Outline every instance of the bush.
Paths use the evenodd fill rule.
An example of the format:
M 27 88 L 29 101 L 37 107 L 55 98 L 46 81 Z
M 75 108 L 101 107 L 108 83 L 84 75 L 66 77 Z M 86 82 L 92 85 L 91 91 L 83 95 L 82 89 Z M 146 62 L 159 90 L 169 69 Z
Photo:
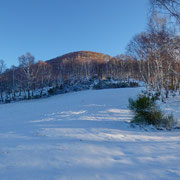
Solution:
M 96 90 L 100 89 L 104 89 L 105 87 L 104 83 L 101 81 L 100 81 L 92 87 L 94 88 L 92 89 L 96 89 Z
M 134 100 L 130 98 L 129 101 L 129 108 L 133 111 L 135 115 L 132 121 L 131 121 L 132 123 L 149 125 L 153 125 L 158 128 L 163 127 L 167 129 L 171 129 L 176 123 L 176 121 L 171 113 L 171 115 L 164 115 L 166 114 L 162 111 L 160 109 L 157 105 L 156 103 L 156 99 L 145 95 L 141 95 L 135 100 Z
M 92 89 L 104 89 L 119 88 L 134 87 L 136 87 L 136 84 L 130 84 L 127 82 L 122 82 L 114 83 L 110 81 L 105 80 L 101 81 L 103 80 L 100 81 L 92 87 L 94 88 Z
M 54 88 L 50 88 L 48 91 L 49 96 L 50 95 L 54 95 L 55 93 L 55 89 Z
M 136 82 L 130 82 L 130 87 L 138 87 L 140 85 Z
M 11 101 L 11 100 L 7 98 L 6 100 L 5 98 L 5 103 L 10 103 Z
M 31 98 L 34 99 L 39 99 L 43 96 L 38 95 L 35 95 Z
M 57 85 L 56 87 L 50 88 L 48 91 L 48 95 L 55 95 L 65 93 L 65 88 L 64 90 L 62 86 L 58 87 Z

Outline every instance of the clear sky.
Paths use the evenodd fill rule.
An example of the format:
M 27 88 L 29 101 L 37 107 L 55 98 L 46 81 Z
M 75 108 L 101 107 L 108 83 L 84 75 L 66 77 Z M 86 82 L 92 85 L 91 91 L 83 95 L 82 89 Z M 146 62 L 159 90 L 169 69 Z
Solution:
M 145 30 L 148 7 L 148 0 L 0 0 L 0 59 L 4 59 L 9 68 L 12 65 L 18 65 L 18 56 L 19 56 L 28 52 L 35 56 L 36 60 L 47 60 L 64 54 L 69 52 L 85 50 L 100 52 L 114 56 L 125 52 L 125 48 L 127 44 L 134 35 Z

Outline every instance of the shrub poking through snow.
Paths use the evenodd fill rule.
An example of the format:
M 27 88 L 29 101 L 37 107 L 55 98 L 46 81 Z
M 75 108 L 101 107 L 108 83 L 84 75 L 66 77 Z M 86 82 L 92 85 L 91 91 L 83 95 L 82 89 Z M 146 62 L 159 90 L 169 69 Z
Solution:
M 123 82 L 119 81 L 118 83 L 118 81 L 112 82 L 112 80 L 99 80 L 99 81 L 98 83 L 93 85 L 93 89 L 105 89 L 118 88 L 122 88 L 133 87 L 137 87 L 140 85 L 136 82 Z
M 144 95 L 139 95 L 137 99 L 133 100 L 135 99 L 130 98 L 129 101 L 129 108 L 133 111 L 135 116 L 131 122 L 136 124 L 143 125 L 141 124 L 148 125 L 153 125 L 157 128 L 161 128 L 172 129 L 172 128 L 176 123 L 176 121 L 172 114 L 170 115 L 166 115 L 159 107 L 156 103 L 156 99 L 155 98 Z

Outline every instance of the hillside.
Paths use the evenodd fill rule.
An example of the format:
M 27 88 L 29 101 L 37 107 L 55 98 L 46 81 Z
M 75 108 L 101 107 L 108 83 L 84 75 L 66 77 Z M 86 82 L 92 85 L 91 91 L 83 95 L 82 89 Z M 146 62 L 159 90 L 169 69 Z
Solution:
M 0 123 L 0 176 L 2 180 L 22 179 L 25 180 L 79 180 L 83 179 L 90 180 L 117 180 L 124 179 L 131 180 L 136 179 L 153 180 L 157 180 L 171 179 L 176 180 L 180 179 L 180 131 L 158 131 L 154 129 L 147 130 L 130 127 L 129 122 L 133 116 L 128 109 L 128 98 L 136 95 L 142 90 L 139 88 L 125 88 L 127 89 L 91 90 L 71 93 L 54 96 L 46 99 L 27 101 L 22 101 L 18 103 L 14 103 L 1 105 L 0 114 L 1 114 Z M 175 116 L 179 118 L 180 99 L 176 98 L 176 102 L 169 100 L 165 108 L 169 111 L 175 112 Z
M 114 81 L 115 80 L 120 82 L 129 82 L 130 79 L 137 80 L 141 80 L 141 78 L 138 67 L 138 64 L 136 60 L 130 59 L 124 57 L 123 60 L 119 58 L 112 58 L 111 56 L 100 53 L 88 51 L 79 51 L 66 54 L 56 58 L 46 61 L 47 62 L 41 61 L 35 62 L 35 57 L 28 53 L 19 57 L 20 66 L 9 69 L 0 75 L 0 103 L 7 103 L 21 99 L 30 99 L 39 98 L 54 94 L 52 92 L 49 95 L 47 91 L 50 88 L 54 89 L 58 89 L 55 94 L 63 93 L 65 92 L 76 91 L 92 88 L 95 82 L 101 81 L 106 79 Z
M 63 62 L 67 60 L 69 61 L 73 61 L 84 62 L 91 61 L 101 63 L 109 61 L 112 57 L 108 55 L 102 54 L 104 53 L 100 53 L 89 51 L 78 51 L 76 52 L 72 52 L 55 58 L 51 59 L 45 62 L 51 63 L 49 64 L 54 63 Z

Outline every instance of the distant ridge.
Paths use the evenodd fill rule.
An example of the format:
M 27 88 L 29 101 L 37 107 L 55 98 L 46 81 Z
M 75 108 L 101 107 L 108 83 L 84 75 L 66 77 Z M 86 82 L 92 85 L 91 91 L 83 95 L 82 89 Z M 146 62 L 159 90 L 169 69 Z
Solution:
M 51 64 L 67 61 L 74 61 L 83 62 L 92 61 L 96 62 L 101 63 L 108 61 L 112 58 L 111 56 L 103 54 L 103 53 L 94 52 L 90 51 L 76 51 L 78 52 L 73 52 L 57 57 L 46 61 L 46 62 Z

